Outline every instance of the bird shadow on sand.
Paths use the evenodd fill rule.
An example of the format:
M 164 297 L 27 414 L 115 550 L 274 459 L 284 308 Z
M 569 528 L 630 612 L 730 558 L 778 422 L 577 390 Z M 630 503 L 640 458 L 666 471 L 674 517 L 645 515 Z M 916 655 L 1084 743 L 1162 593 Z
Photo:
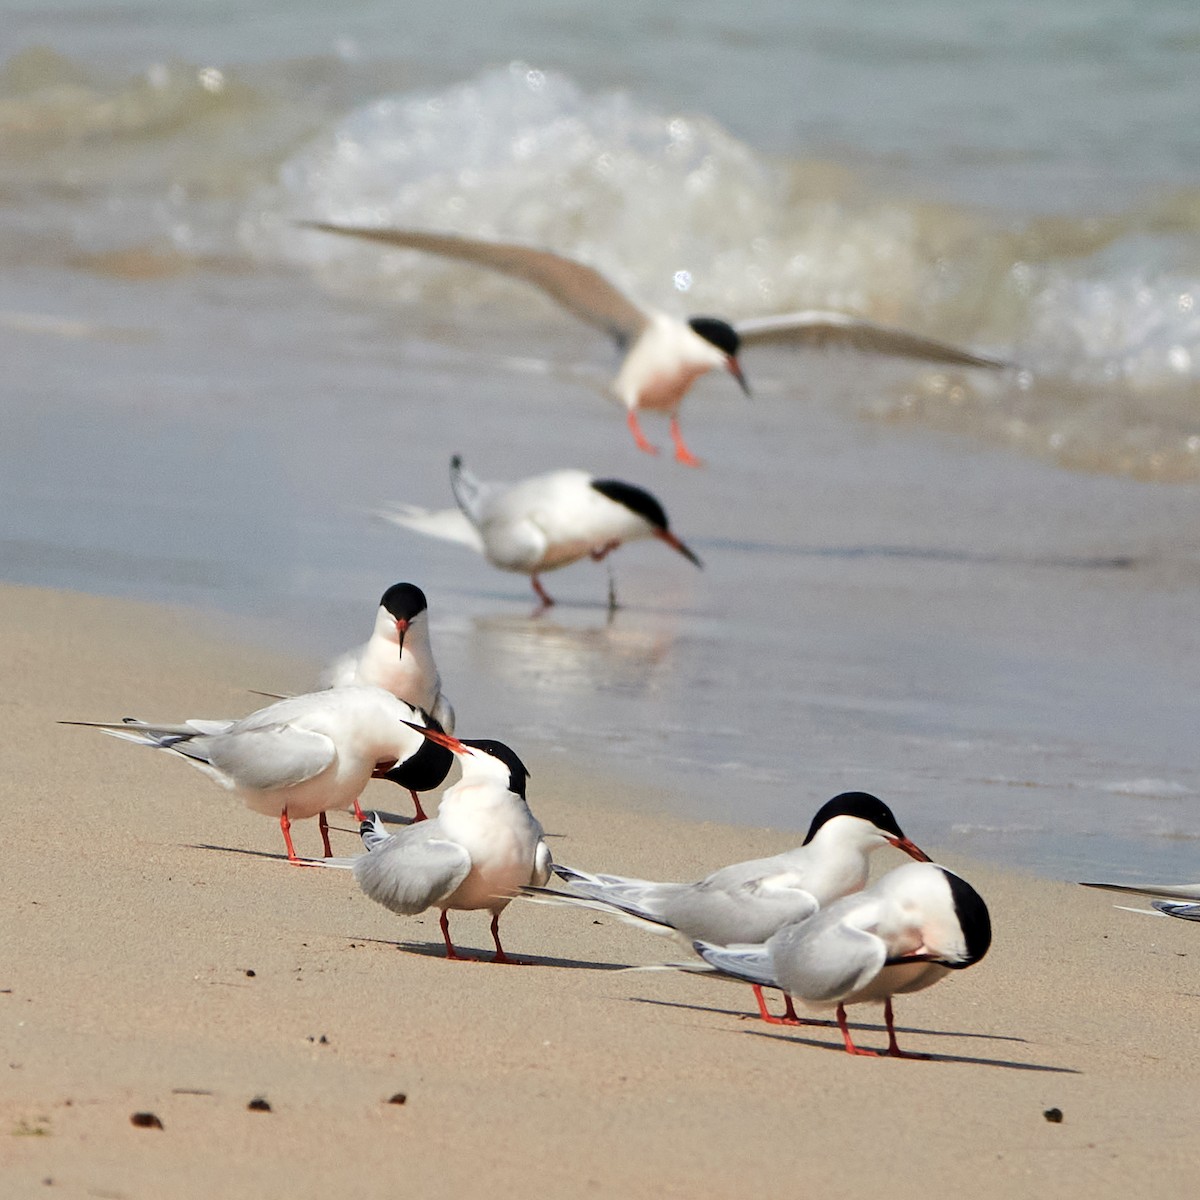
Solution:
M 481 963 L 490 965 L 494 965 L 491 951 L 456 946 L 459 956 L 458 960 L 447 960 L 442 942 L 400 942 L 385 939 L 356 937 L 348 939 L 358 945 L 368 944 L 395 948 L 403 953 L 433 959 L 438 959 L 452 963 L 461 962 Z M 565 958 L 512 952 L 511 957 L 514 964 L 602 972 L 626 970 L 630 964 L 575 960 Z
M 920 1059 L 932 1062 L 975 1065 L 1038 1073 L 1083 1074 L 1078 1069 L 1047 1064 L 939 1053 L 922 1054 Z M 780 1034 L 757 1030 L 741 1030 L 743 1034 L 765 1038 L 807 1048 L 813 1048 L 843 1054 L 847 1052 L 841 1042 L 821 1041 L 789 1034 Z M 925 1036 L 962 1037 L 985 1037 L 996 1036 L 947 1031 L 920 1029 L 899 1029 L 898 1032 L 919 1034 Z M 877 1029 L 881 1032 L 886 1032 L 881 1026 L 851 1026 L 854 1032 Z M 860 1045 L 860 1049 L 877 1049 L 873 1046 L 864 1047 Z M 888 1057 L 887 1053 L 880 1053 L 880 1057 Z
M 731 1009 L 644 997 L 630 997 L 632 1002 L 671 1008 L 677 1008 L 738 1018 L 742 1020 L 760 1021 L 758 1014 L 750 1009 Z M 1026 1039 L 1010 1035 L 999 1035 L 975 1032 L 944 1031 L 905 1027 L 897 1025 L 896 1032 L 902 1034 L 919 1034 L 924 1036 L 966 1038 L 1026 1044 Z M 803 1026 L 788 1028 L 838 1028 L 836 1021 L 807 1017 Z M 854 1023 L 852 1028 L 858 1031 L 886 1033 L 886 1026 L 861 1023 Z M 788 1040 L 799 1040 L 782 1033 L 777 1035 Z M 757 1033 L 763 1031 L 749 1030 Z

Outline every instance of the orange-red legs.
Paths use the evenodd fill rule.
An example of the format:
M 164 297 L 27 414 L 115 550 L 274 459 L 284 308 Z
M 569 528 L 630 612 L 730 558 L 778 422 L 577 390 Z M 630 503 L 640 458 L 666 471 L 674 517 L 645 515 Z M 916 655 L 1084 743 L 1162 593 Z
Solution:
M 366 819 L 366 815 L 361 807 L 358 796 L 354 800 L 353 810 L 355 818 L 360 824 Z
M 329 828 L 326 813 L 323 811 L 319 813 L 318 823 L 322 838 L 325 858 L 330 858 L 333 856 L 329 838 Z
M 770 1024 L 795 1026 L 814 1022 L 808 1022 L 797 1016 L 790 994 L 784 993 L 786 1005 L 785 1014 L 781 1017 L 776 1017 L 769 1012 L 761 984 L 752 985 L 761 1020 Z
M 409 789 L 415 808 L 414 824 L 429 819 L 423 809 L 420 800 L 416 791 Z
M 879 1056 L 877 1051 L 857 1048 L 853 1042 L 849 1030 L 844 1005 L 839 1004 L 836 1011 L 837 1021 L 843 1036 L 845 1048 L 847 1052 L 854 1055 L 875 1057 Z
M 641 428 L 637 417 L 636 410 L 630 409 L 627 416 L 627 424 L 638 448 L 644 452 L 653 455 L 658 455 L 658 449 L 647 440 Z
M 544 589 L 536 573 L 530 576 L 533 589 L 541 601 L 543 608 L 552 606 L 556 603 L 551 596 Z
M 461 956 L 458 955 L 450 938 L 448 916 L 448 910 L 442 909 L 439 923 L 446 947 L 446 958 L 450 960 L 462 961 Z
M 303 860 L 296 854 L 290 833 L 291 824 L 285 808 L 280 815 L 280 824 L 287 850 L 287 859 L 290 864 L 304 867 L 317 865 Z M 327 836 L 325 841 L 327 856 L 331 856 Z
M 477 959 L 465 958 L 458 954 L 451 940 L 449 931 L 448 910 L 442 910 L 439 922 L 446 947 L 446 959 L 456 961 L 482 961 Z M 519 960 L 513 959 L 507 956 L 500 941 L 498 930 L 499 913 L 494 913 L 492 919 L 490 927 L 495 947 L 495 953 L 492 961 L 501 964 L 518 964 Z
M 884 1015 L 889 1039 L 888 1054 L 894 1057 L 924 1060 L 930 1059 L 930 1055 L 919 1053 L 902 1051 L 897 1044 L 894 1025 L 894 1017 L 891 998 L 890 997 L 885 1001 Z
M 670 420 L 670 433 L 675 449 L 676 460 L 683 465 L 694 467 L 701 467 L 704 463 L 692 454 L 683 442 L 677 415 L 673 414 Z

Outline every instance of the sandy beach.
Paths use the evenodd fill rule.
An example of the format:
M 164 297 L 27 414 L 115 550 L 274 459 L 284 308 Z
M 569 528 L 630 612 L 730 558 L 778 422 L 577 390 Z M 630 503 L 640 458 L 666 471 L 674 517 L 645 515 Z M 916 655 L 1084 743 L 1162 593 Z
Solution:
M 1099 893 L 950 859 L 986 896 L 995 926 L 994 949 L 981 965 L 896 1006 L 902 1046 L 933 1055 L 928 1063 L 850 1058 L 834 1028 L 772 1029 L 751 1017 L 749 989 L 671 973 L 617 973 L 615 968 L 676 958 L 673 945 L 593 914 L 514 903 L 503 919 L 507 946 L 533 964 L 517 968 L 443 962 L 435 918 L 398 919 L 366 899 L 346 873 L 297 870 L 282 864 L 278 829 L 179 764 L 56 720 L 236 714 L 256 707 L 247 687 L 305 688 L 314 664 L 285 661 L 242 645 L 225 626 L 194 613 L 63 592 L 2 588 L 6 805 L 0 1005 L 4 1034 L 0 1185 L 3 1195 L 118 1197 L 488 1195 L 722 1196 L 754 1193 L 811 1195 L 1123 1197 L 1187 1192 L 1198 1162 L 1187 1114 L 1200 1080 L 1196 928 L 1118 911 Z M 569 770 L 561 755 L 531 755 L 530 801 L 562 862 L 661 878 L 693 878 L 722 863 L 786 848 L 796 835 L 670 819 L 664 797 Z M 878 1008 L 851 1011 L 861 1045 L 885 1044 Z M 467 914 L 454 921 L 464 947 L 488 946 L 485 919 Z M 397 789 L 374 783 L 365 802 L 403 813 Z M 337 816 L 334 851 L 357 853 L 352 818 Z M 317 850 L 315 825 L 298 825 L 298 849 Z M 134 1127 L 135 1112 L 155 1113 L 163 1129 Z M 905 860 L 882 851 L 876 873 Z M 462 733 L 506 737 L 498 728 Z M 247 1109 L 260 1096 L 271 1112 Z

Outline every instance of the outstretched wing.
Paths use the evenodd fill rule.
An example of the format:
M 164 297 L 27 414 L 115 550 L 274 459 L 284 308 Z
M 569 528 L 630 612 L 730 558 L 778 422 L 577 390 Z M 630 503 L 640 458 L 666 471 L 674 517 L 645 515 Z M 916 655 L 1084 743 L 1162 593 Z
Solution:
M 785 314 L 746 319 L 735 324 L 735 329 L 744 344 L 784 343 L 815 347 L 844 346 L 860 351 L 948 364 L 997 369 L 1006 368 L 1012 364 L 939 341 L 836 311 L 806 310 Z
M 551 252 L 510 243 L 491 242 L 458 236 L 354 226 L 345 226 L 321 222 L 300 222 L 301 227 L 378 242 L 389 246 L 413 249 L 465 261 L 524 281 L 538 287 L 578 318 L 604 331 L 620 343 L 628 341 L 642 329 L 647 319 L 641 309 L 626 297 L 593 268 Z

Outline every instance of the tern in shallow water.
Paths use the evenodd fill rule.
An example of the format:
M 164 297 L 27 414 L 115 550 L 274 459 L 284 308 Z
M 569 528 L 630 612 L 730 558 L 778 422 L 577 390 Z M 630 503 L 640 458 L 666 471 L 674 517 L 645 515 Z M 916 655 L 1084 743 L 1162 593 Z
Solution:
M 929 858 L 903 833 L 889 807 L 874 796 L 856 791 L 835 796 L 817 811 L 801 847 L 776 855 L 726 866 L 695 883 L 656 882 L 605 874 L 592 874 L 556 863 L 554 870 L 572 891 L 526 890 L 530 898 L 618 913 L 625 919 L 654 932 L 679 935 L 688 945 L 697 940 L 722 945 L 765 942 L 782 927 L 803 921 L 833 901 L 862 889 L 868 879 L 870 854 L 888 844 L 925 863 Z M 761 1017 L 772 1023 L 796 1023 L 790 999 L 784 1019 L 768 1014 L 760 985 L 753 985 Z
M 668 413 L 676 459 L 687 466 L 701 465 L 683 443 L 678 420 L 679 404 L 694 381 L 714 368 L 727 370 L 749 395 L 738 357 L 742 345 L 788 342 L 816 346 L 839 344 L 863 351 L 971 367 L 1002 368 L 1009 364 L 958 347 L 835 311 L 809 310 L 730 322 L 714 317 L 694 317 L 685 321 L 633 302 L 591 267 L 546 250 L 452 235 L 305 221 L 301 227 L 459 259 L 522 280 L 539 288 L 578 318 L 612 336 L 624 357 L 611 389 L 626 409 L 629 428 L 640 450 L 658 453 L 642 433 L 637 414 L 642 409 Z
M 441 680 L 434 661 L 430 639 L 427 600 L 422 590 L 411 583 L 398 583 L 387 589 L 381 598 L 373 632 L 368 642 L 336 660 L 323 675 L 322 682 L 327 687 L 361 684 L 381 687 L 430 715 L 445 732 L 454 732 L 454 712 L 441 691 Z
M 1104 883 L 1083 883 L 1081 886 L 1154 898 L 1151 902 L 1154 911 L 1162 915 L 1200 922 L 1200 884 L 1161 884 L 1127 885 Z M 1130 911 L 1154 914 L 1150 910 L 1138 909 L 1126 909 Z
M 368 853 L 353 860 L 335 860 L 334 865 L 351 865 L 357 881 L 366 895 L 394 912 L 411 916 L 437 906 L 448 960 L 460 958 L 450 937 L 448 911 L 490 910 L 495 962 L 508 962 L 498 931 L 499 915 L 523 886 L 545 884 L 553 866 L 541 825 L 531 813 L 525 796 L 528 771 L 510 747 L 493 740 L 463 740 L 414 726 L 422 736 L 453 753 L 462 766 L 462 779 L 443 793 L 436 818 L 388 834 L 377 816 L 363 823 L 362 834 Z
M 544 607 L 555 603 L 540 583 L 539 575 L 587 558 L 598 562 L 625 542 L 654 536 L 700 568 L 701 561 L 669 528 L 667 516 L 658 500 L 645 490 L 618 480 L 597 478 L 581 470 L 560 470 L 511 483 L 483 482 L 471 475 L 457 455 L 451 461 L 451 485 L 458 509 L 431 511 L 406 504 L 382 511 L 378 515 L 400 526 L 472 547 L 499 569 L 529 575 L 534 590 Z
M 250 809 L 279 819 L 290 863 L 302 862 L 295 852 L 290 833 L 291 820 L 318 816 L 326 855 L 331 854 L 325 813 L 332 809 L 352 809 L 361 815 L 358 799 L 372 777 L 388 778 L 410 787 L 409 778 L 428 778 L 440 771 L 443 780 L 453 762 L 449 752 L 441 749 L 442 763 L 432 762 L 425 737 L 416 732 L 427 716 L 379 687 L 351 686 L 288 697 L 238 720 L 189 720 L 174 726 L 129 719 L 113 723 L 63 722 L 94 727 L 121 739 L 171 752 L 241 797 Z
M 984 900 L 966 881 L 935 863 L 911 863 L 892 871 L 869 888 L 836 901 L 801 923 L 786 926 L 761 945 L 721 946 L 698 940 L 693 947 L 709 966 L 729 977 L 781 989 L 810 1008 L 835 1008 L 847 1053 L 874 1057 L 878 1052 L 855 1047 L 847 1024 L 846 1005 L 882 1002 L 889 1041 L 887 1053 L 896 1057 L 926 1058 L 901 1050 L 896 1041 L 892 997 L 925 989 L 953 972 L 980 962 L 991 945 L 991 922 Z M 693 964 L 675 964 L 680 970 L 695 971 Z

